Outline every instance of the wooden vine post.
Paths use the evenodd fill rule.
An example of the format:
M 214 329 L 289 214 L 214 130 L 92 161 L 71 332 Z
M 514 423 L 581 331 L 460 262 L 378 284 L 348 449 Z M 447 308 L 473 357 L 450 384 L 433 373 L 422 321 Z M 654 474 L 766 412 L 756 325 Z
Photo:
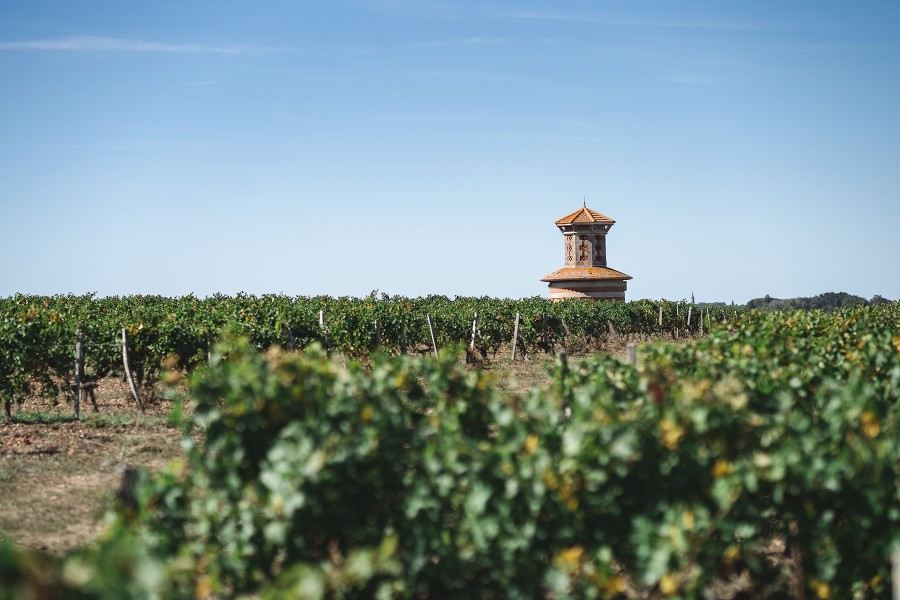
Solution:
M 375 347 L 378 348 L 381 346 L 382 341 L 382 337 L 380 320 L 377 317 L 374 322 Z
M 520 317 L 520 313 L 517 311 L 515 319 L 514 328 L 514 332 L 512 342 L 511 361 L 515 362 L 516 355 L 518 335 L 519 329 Z
M 674 337 L 677 339 L 679 336 L 679 330 L 678 325 L 680 321 L 680 302 L 676 302 L 676 316 L 674 332 Z
M 123 364 L 126 377 L 133 396 L 141 412 L 144 412 L 144 407 L 136 386 L 134 380 L 130 365 L 128 353 L 128 337 L 127 328 L 122 328 L 122 348 Z
M 636 365 L 636 345 L 633 343 L 629 343 L 626 347 L 626 355 L 627 363 L 631 365 Z
M 687 320 L 687 329 L 689 330 L 691 325 L 692 315 L 692 306 L 690 306 L 688 311 Z
M 84 376 L 84 333 L 79 329 L 77 336 L 75 354 L 75 364 L 74 383 L 75 387 L 74 394 L 74 415 L 76 420 L 80 420 L 80 406 L 83 392 L 82 387 Z
M 566 355 L 567 351 L 566 350 L 566 333 L 568 329 L 565 323 L 564 318 L 560 318 L 560 324 L 559 331 L 561 339 L 562 347 L 562 354 Z
M 547 324 L 547 314 L 544 310 L 542 317 L 542 343 L 546 353 L 549 349 L 548 339 Z
M 681 302 L 677 302 L 675 305 L 675 337 L 678 338 L 678 335 L 681 331 Z
M 294 338 L 289 323 L 284 323 L 283 327 L 285 339 L 285 347 L 287 351 L 294 351 Z
M 426 316 L 430 334 L 434 356 L 437 357 L 438 355 L 438 350 L 434 330 L 432 318 L 430 314 L 427 314 Z
M 332 347 L 330 337 L 327 329 L 325 325 L 324 314 L 324 310 L 319 310 L 319 325 L 321 330 L 323 334 L 323 338 L 325 343 L 326 351 L 330 353 Z
M 478 322 L 478 313 L 477 310 L 474 314 L 471 329 L 470 342 L 468 346 L 468 350 L 466 354 L 466 363 L 468 364 L 475 361 L 475 342 L 478 329 L 477 330 Z

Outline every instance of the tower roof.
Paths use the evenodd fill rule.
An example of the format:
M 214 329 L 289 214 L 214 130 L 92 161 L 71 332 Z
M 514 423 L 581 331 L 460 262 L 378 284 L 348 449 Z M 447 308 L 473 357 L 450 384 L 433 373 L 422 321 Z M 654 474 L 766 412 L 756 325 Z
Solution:
M 541 281 L 547 282 L 562 281 L 601 280 L 631 280 L 631 276 L 613 269 L 605 267 L 564 267 L 542 278 Z
M 580 223 L 615 223 L 614 220 L 598 212 L 586 207 L 583 207 L 564 217 L 554 222 L 556 226 Z

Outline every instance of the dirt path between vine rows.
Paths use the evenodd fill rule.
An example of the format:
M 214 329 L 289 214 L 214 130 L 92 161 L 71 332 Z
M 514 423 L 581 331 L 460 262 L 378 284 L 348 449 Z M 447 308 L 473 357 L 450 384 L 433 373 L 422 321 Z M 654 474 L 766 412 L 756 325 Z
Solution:
M 144 415 L 139 412 L 121 382 L 111 379 L 102 382 L 98 390 L 99 413 L 88 406 L 82 409 L 82 421 L 74 421 L 71 404 L 42 398 L 27 398 L 18 415 L 20 422 L 0 423 L 0 495 L 4 500 L 4 507 L 0 514 L 0 539 L 9 539 L 22 546 L 61 555 L 96 538 L 103 530 L 102 516 L 112 505 L 124 465 L 145 466 L 154 470 L 183 457 L 180 431 L 168 423 L 167 417 L 172 405 L 164 400 L 150 405 Z

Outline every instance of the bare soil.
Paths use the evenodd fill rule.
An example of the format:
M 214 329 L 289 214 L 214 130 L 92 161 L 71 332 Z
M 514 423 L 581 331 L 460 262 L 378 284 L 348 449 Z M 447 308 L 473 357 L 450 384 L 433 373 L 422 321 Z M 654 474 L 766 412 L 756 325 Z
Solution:
M 0 539 L 10 539 L 23 546 L 61 555 L 96 538 L 103 531 L 102 516 L 111 507 L 122 469 L 127 465 L 144 466 L 154 470 L 183 457 L 180 431 L 168 422 L 171 402 L 159 401 L 150 405 L 144 415 L 138 411 L 125 385 L 111 378 L 101 382 L 97 391 L 98 413 L 89 406 L 82 408 L 82 421 L 75 421 L 71 402 L 35 397 L 26 399 L 17 415 L 17 422 L 0 424 L 0 494 L 5 500 L 0 516 Z

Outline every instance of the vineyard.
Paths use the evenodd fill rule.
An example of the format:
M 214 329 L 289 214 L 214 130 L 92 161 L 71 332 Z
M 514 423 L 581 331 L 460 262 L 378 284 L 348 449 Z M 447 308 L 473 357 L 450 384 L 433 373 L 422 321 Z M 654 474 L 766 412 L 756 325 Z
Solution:
M 315 343 L 350 357 L 361 357 L 377 350 L 387 354 L 426 353 L 437 347 L 474 345 L 473 351 L 483 357 L 495 355 L 502 345 L 512 343 L 514 332 L 523 354 L 575 346 L 590 349 L 613 333 L 629 336 L 691 335 L 738 312 L 718 306 L 704 313 L 682 303 L 641 301 L 626 303 L 554 303 L 542 298 L 507 300 L 489 298 L 403 297 L 372 294 L 365 298 L 355 298 L 219 295 L 210 298 L 141 296 L 101 298 L 90 296 L 17 296 L 0 300 L 0 391 L 8 419 L 13 405 L 35 390 L 52 395 L 71 391 L 74 352 L 78 331 L 85 337 L 85 365 L 89 374 L 102 375 L 122 372 L 122 329 L 129 335 L 130 362 L 138 382 L 152 386 L 164 361 L 174 359 L 176 368 L 189 371 L 208 362 L 209 351 L 223 331 L 247 337 L 255 348 L 264 349 L 274 345 L 300 350 Z M 471 333 L 476 314 L 476 336 Z
M 45 372 L 56 382 L 72 367 L 72 341 L 78 329 L 94 342 L 92 369 L 115 363 L 119 328 L 131 329 L 135 355 L 148 371 L 164 368 L 184 431 L 185 461 L 155 474 L 139 470 L 124 484 L 108 530 L 96 544 L 57 560 L 43 559 L 0 544 L 0 589 L 36 596 L 120 597 L 487 598 L 890 598 L 891 554 L 900 542 L 900 447 L 897 443 L 900 388 L 900 304 L 822 312 L 739 313 L 721 307 L 687 330 L 686 306 L 645 301 L 625 304 L 430 298 L 290 299 L 277 296 L 170 300 L 160 298 L 18 297 L 3 302 L 4 394 L 23 394 Z M 602 354 L 579 360 L 558 354 L 549 387 L 513 396 L 502 394 L 491 371 L 464 365 L 451 350 L 432 358 L 426 314 L 431 316 L 441 346 L 469 344 L 474 313 L 479 312 L 480 342 L 490 352 L 511 341 L 517 312 L 523 349 L 534 354 L 569 337 L 596 341 L 613 330 L 643 340 L 636 366 Z M 648 341 L 676 333 L 697 338 L 685 344 Z M 367 355 L 361 362 L 327 356 L 326 344 L 348 357 Z

